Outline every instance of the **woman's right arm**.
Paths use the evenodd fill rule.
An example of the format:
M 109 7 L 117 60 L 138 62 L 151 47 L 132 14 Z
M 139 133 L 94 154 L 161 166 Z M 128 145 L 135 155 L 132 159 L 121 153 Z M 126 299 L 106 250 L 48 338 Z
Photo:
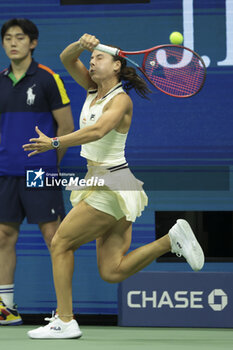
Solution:
M 60 59 L 68 72 L 78 84 L 87 90 L 91 88 L 95 88 L 96 86 L 94 82 L 92 81 L 88 70 L 80 60 L 79 57 L 85 49 L 92 51 L 94 45 L 94 48 L 100 41 L 93 36 L 88 34 L 84 34 L 78 41 L 73 43 L 66 47 L 60 55 Z

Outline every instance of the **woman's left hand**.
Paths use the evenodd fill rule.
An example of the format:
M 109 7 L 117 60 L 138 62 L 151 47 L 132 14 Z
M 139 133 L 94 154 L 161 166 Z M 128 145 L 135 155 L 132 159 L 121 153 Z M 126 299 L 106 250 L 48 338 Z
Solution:
M 30 153 L 29 152 L 28 157 L 30 157 L 39 153 L 42 153 L 47 151 L 53 149 L 52 144 L 52 139 L 47 136 L 42 132 L 41 132 L 37 126 L 36 126 L 35 130 L 39 136 L 38 138 L 33 138 L 28 141 L 32 142 L 30 144 L 26 144 L 22 146 L 25 152 L 26 151 L 34 151 Z

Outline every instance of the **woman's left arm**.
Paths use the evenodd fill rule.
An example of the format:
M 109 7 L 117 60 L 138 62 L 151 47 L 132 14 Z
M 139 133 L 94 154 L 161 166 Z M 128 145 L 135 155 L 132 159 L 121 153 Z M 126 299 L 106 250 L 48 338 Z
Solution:
M 128 95 L 124 94 L 118 94 L 112 101 L 109 107 L 104 111 L 102 115 L 96 123 L 92 125 L 66 135 L 59 137 L 60 148 L 65 148 L 79 145 L 84 144 L 95 141 L 101 138 L 113 129 L 115 129 L 120 123 L 124 117 L 131 119 L 132 109 L 132 104 L 131 100 Z M 53 149 L 52 142 L 52 138 L 47 136 L 36 127 L 36 131 L 39 137 L 30 139 L 30 143 L 22 146 L 25 151 L 33 151 L 28 154 L 28 157 Z

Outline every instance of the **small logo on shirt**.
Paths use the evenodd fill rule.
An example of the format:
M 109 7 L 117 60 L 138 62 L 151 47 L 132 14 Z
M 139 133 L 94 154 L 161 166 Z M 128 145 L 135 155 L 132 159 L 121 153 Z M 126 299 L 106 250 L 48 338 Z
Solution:
M 29 87 L 26 93 L 27 93 L 27 103 L 28 105 L 32 105 L 34 104 L 36 95 L 35 94 L 33 91 L 33 88 L 37 85 L 35 84 L 34 84 L 30 87 Z
M 92 121 L 96 120 L 95 119 L 95 114 L 91 114 L 90 119 Z

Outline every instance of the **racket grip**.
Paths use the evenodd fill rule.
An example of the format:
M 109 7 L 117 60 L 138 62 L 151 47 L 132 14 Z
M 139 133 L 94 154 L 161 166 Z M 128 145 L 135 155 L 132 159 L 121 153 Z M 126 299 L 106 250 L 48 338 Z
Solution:
M 118 53 L 120 50 L 116 48 L 111 47 L 106 45 L 100 44 L 99 44 L 94 48 L 97 50 L 108 53 L 114 56 L 118 55 Z

